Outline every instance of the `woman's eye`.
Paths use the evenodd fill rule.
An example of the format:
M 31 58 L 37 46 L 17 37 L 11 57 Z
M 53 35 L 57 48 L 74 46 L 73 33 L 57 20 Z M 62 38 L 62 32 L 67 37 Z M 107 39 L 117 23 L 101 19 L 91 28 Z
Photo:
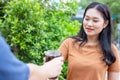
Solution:
M 87 21 L 90 19 L 86 18 L 84 19 Z
M 98 22 L 98 20 L 93 20 L 93 22 Z

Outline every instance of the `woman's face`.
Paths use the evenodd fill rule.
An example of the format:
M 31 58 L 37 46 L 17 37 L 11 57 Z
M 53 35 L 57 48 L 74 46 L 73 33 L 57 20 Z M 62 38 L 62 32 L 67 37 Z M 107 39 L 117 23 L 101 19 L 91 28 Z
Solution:
M 104 19 L 102 15 L 99 11 L 94 8 L 90 8 L 92 9 L 88 9 L 85 15 L 83 22 L 83 26 L 84 30 L 88 37 L 89 36 L 98 36 L 99 34 L 107 25 L 104 20 Z

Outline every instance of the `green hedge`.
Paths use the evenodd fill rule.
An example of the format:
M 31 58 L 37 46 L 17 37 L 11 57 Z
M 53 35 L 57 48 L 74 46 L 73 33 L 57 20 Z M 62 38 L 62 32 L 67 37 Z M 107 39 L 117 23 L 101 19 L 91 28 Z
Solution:
M 43 63 L 44 51 L 51 49 L 58 49 L 58 48 L 60 45 L 61 41 L 62 41 L 69 36 L 75 35 L 78 32 L 80 24 L 78 21 L 71 21 L 71 15 L 76 8 L 77 10 L 76 2 L 68 3 L 63 3 L 59 4 L 59 8 L 56 6 L 57 4 L 50 6 L 48 2 L 43 2 L 39 0 L 11 0 L 9 3 L 8 2 L 4 8 L 5 15 L 7 15 L 8 16 L 4 16 L 4 20 L 2 21 L 1 19 L 0 24 L 0 30 L 2 34 L 10 45 L 13 51 L 17 57 L 21 60 L 25 62 L 30 62 L 38 64 L 42 64 Z M 67 72 L 66 73 L 66 68 L 67 67 L 63 66 L 64 67 L 62 76 L 65 77 Z M 48 4 L 48 6 L 45 5 Z

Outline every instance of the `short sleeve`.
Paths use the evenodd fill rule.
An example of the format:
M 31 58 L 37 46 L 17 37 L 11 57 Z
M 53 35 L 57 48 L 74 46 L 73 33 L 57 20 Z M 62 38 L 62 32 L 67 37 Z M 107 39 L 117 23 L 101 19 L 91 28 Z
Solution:
M 63 58 L 64 56 L 64 61 L 66 61 L 68 56 L 69 50 L 69 44 L 70 38 L 68 38 L 64 40 L 61 44 L 59 48 L 59 50 L 61 51 Z
M 108 71 L 111 72 L 120 72 L 120 57 L 119 52 L 116 46 L 112 44 L 112 49 L 115 56 L 116 60 L 114 63 L 109 66 Z
M 30 74 L 28 66 L 16 58 L 12 52 L 11 51 L 11 50 L 9 46 L 1 36 L 0 37 L 0 80 L 28 80 Z

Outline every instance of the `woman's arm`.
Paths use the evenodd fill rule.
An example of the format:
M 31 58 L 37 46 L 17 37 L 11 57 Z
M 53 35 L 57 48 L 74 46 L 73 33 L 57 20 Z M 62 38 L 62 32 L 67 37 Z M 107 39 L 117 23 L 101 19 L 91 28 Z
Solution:
M 109 66 L 108 71 L 108 80 L 120 80 L 120 59 L 119 52 L 116 46 L 114 45 L 112 45 L 112 50 L 114 54 L 115 58 L 116 56 L 116 61 L 112 64 Z
M 108 72 L 108 80 L 120 80 L 120 72 Z

